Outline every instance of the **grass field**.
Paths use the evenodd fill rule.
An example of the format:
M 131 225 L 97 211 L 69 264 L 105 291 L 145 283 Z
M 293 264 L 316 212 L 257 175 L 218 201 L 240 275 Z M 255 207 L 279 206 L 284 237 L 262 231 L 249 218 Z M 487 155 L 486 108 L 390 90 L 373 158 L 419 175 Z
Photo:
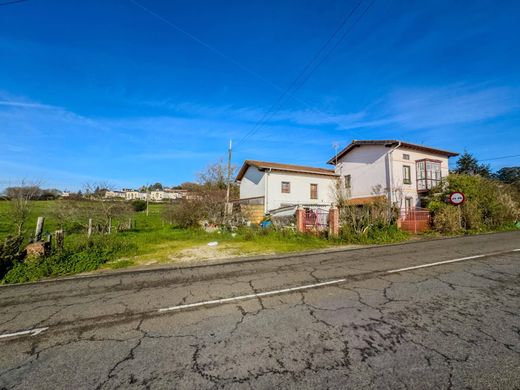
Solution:
M 127 244 L 131 244 L 132 251 L 106 263 L 103 267 L 119 268 L 134 265 L 171 262 L 190 261 L 249 255 L 290 252 L 324 248 L 338 244 L 312 236 L 305 236 L 289 232 L 285 234 L 250 229 L 237 231 L 234 235 L 230 232 L 220 233 L 208 233 L 199 229 L 177 229 L 165 223 L 161 217 L 161 204 L 151 204 L 148 217 L 145 212 L 138 212 L 133 215 L 135 222 L 135 228 L 129 231 L 114 233 L 110 235 Z M 59 227 L 58 221 L 53 218 L 53 208 L 60 207 L 60 203 L 65 201 L 42 201 L 32 202 L 30 217 L 26 226 L 26 234 L 28 241 L 35 227 L 37 217 L 42 216 L 46 217 L 44 231 L 53 232 Z M 9 217 L 10 202 L 0 201 L 0 239 L 4 239 L 11 231 L 13 227 Z M 84 239 L 85 233 L 80 232 L 66 235 L 66 244 L 79 240 Z M 217 246 L 208 246 L 207 243 L 217 241 Z

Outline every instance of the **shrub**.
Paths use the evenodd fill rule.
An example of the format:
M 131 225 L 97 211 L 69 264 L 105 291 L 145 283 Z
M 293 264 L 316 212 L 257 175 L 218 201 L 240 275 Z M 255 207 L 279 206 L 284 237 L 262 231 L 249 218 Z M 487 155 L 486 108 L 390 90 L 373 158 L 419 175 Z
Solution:
M 2 279 L 8 271 L 12 268 L 14 264 L 21 260 L 22 256 L 21 250 L 24 239 L 23 236 L 8 236 L 0 245 L 0 279 Z
M 131 202 L 132 207 L 135 212 L 140 212 L 146 210 L 147 206 L 147 205 L 146 201 L 140 199 L 136 199 Z
M 448 234 L 452 234 L 461 231 L 461 216 L 459 211 L 456 207 L 446 204 L 439 207 L 438 206 L 435 212 L 433 218 L 433 225 L 434 229 L 441 233 Z
M 348 225 L 341 226 L 339 237 L 338 236 L 339 242 L 351 244 L 380 244 L 397 242 L 405 240 L 409 235 L 405 232 L 397 228 L 397 225 L 386 225 L 381 224 L 377 225 L 367 225 L 361 230 L 354 230 Z
M 65 275 L 95 270 L 108 261 L 112 260 L 119 256 L 133 254 L 137 248 L 136 245 L 116 236 L 99 236 L 89 240 L 83 237 L 74 236 L 72 241 L 69 240 L 66 247 L 61 251 L 37 261 L 23 262 L 16 262 L 13 266 L 7 273 L 2 280 L 3 283 L 16 283 L 34 281 L 45 277 Z
M 203 219 L 203 211 L 201 203 L 199 200 L 188 200 L 186 199 L 176 204 L 169 204 L 164 207 L 162 215 L 167 222 L 175 226 L 183 228 L 189 228 L 199 226 L 199 222 Z
M 514 187 L 491 179 L 475 175 L 450 174 L 444 183 L 432 191 L 427 206 L 433 215 L 433 224 L 435 229 L 444 233 L 451 233 L 462 230 L 472 231 L 491 230 L 514 223 L 520 216 L 519 194 Z M 466 202 L 461 206 L 453 206 L 445 202 L 447 197 L 452 191 L 462 191 L 466 197 Z

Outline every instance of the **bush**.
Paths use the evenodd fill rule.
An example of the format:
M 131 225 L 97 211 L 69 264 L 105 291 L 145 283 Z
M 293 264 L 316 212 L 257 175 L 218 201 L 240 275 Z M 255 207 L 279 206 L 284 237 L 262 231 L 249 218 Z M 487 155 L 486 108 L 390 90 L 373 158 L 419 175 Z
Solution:
M 189 228 L 199 226 L 199 222 L 203 219 L 203 209 L 200 201 L 196 200 L 188 200 L 186 199 L 176 204 L 169 204 L 164 207 L 162 215 L 167 222 L 175 226 L 183 228 Z
M 365 226 L 361 231 L 355 230 L 350 225 L 345 225 L 341 227 L 338 239 L 343 243 L 354 244 L 381 244 L 399 242 L 408 238 L 409 234 L 401 230 L 395 225 L 390 225 L 380 224 L 378 225 L 374 224 Z
M 136 199 L 131 202 L 132 207 L 135 212 L 140 212 L 146 210 L 147 206 L 147 205 L 146 201 L 140 199 Z
M 0 279 L 2 279 L 8 271 L 12 268 L 14 264 L 21 260 L 22 256 L 21 250 L 24 239 L 23 236 L 8 236 L 0 245 Z
M 495 180 L 475 175 L 450 174 L 444 183 L 434 190 L 429 198 L 428 209 L 432 212 L 434 229 L 442 233 L 453 233 L 461 230 L 470 231 L 496 230 L 504 226 L 511 225 L 520 217 L 519 195 L 514 187 Z M 445 201 L 452 191 L 462 191 L 466 197 L 466 202 L 460 206 L 452 206 Z
M 89 240 L 83 237 L 75 236 L 63 250 L 40 260 L 14 263 L 13 267 L 9 270 L 2 280 L 3 283 L 17 283 L 33 281 L 46 277 L 66 275 L 95 270 L 105 263 L 118 257 L 124 255 L 130 255 L 136 251 L 136 245 L 116 236 L 99 236 Z
M 456 207 L 446 204 L 442 205 L 444 206 L 437 207 L 436 211 L 433 216 L 433 225 L 436 230 L 441 233 L 446 234 L 451 234 L 459 232 L 461 229 L 461 216 L 458 209 Z

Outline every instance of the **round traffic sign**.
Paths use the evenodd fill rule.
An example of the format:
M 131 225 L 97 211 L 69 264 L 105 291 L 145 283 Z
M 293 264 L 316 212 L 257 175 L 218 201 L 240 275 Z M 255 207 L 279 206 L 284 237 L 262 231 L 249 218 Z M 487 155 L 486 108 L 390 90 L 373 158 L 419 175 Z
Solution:
M 449 202 L 453 204 L 454 205 L 459 205 L 465 202 L 465 195 L 461 192 L 452 192 L 449 196 Z

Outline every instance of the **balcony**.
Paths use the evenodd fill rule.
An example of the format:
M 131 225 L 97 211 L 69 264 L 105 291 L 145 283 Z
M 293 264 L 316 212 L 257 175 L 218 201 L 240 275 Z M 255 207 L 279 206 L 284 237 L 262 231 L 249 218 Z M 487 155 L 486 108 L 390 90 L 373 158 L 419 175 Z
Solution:
M 441 161 L 437 160 L 426 159 L 416 160 L 416 167 L 417 189 L 418 192 L 421 193 L 427 192 L 441 183 L 442 178 L 441 169 Z

